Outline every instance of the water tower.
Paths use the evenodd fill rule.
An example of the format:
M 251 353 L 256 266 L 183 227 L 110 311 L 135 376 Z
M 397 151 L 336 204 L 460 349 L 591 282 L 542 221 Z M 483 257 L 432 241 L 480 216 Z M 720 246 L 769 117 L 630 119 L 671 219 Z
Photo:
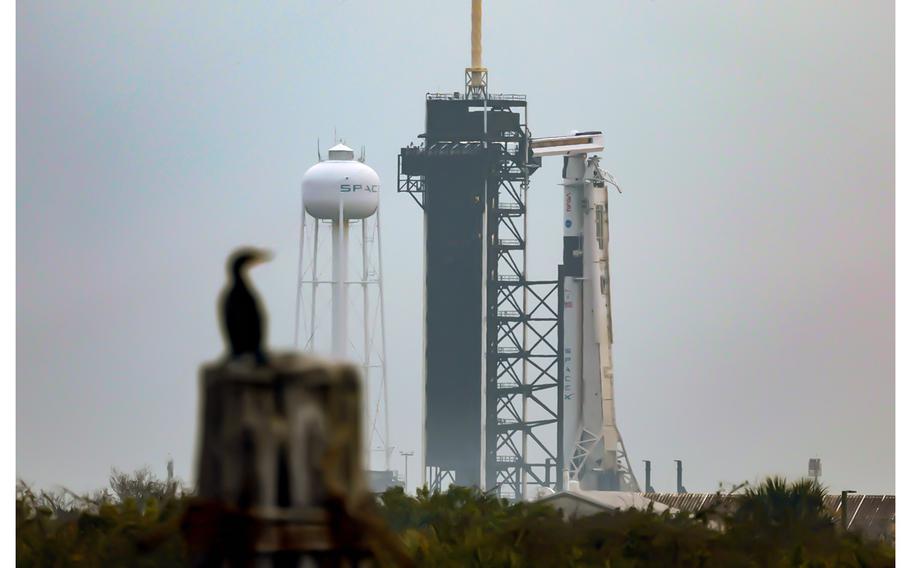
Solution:
M 386 377 L 385 328 L 379 212 L 380 179 L 377 173 L 360 159 L 355 159 L 354 151 L 342 143 L 329 148 L 327 160 L 321 157 L 303 176 L 299 267 L 295 324 L 295 347 L 360 364 L 369 406 L 368 449 L 382 451 L 385 471 L 389 469 L 390 455 Z M 351 226 L 361 227 L 360 236 L 354 239 L 360 258 L 351 259 Z M 331 254 L 320 253 L 326 242 L 320 242 L 320 230 L 331 230 Z M 349 295 L 352 284 L 362 292 L 360 299 Z

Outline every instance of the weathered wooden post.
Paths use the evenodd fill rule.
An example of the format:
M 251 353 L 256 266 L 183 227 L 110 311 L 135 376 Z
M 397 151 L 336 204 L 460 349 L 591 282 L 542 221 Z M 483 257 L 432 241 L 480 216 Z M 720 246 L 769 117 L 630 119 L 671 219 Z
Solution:
M 249 566 L 258 565 L 297 566 L 303 557 L 312 557 L 320 564 L 336 565 L 343 561 L 352 565 L 372 556 L 372 542 L 386 533 L 371 517 L 372 504 L 363 473 L 361 442 L 361 392 L 358 374 L 352 366 L 326 363 L 307 357 L 291 354 L 273 356 L 264 366 L 248 360 L 217 362 L 202 367 L 200 376 L 201 426 L 197 463 L 198 498 L 183 522 L 196 566 Z

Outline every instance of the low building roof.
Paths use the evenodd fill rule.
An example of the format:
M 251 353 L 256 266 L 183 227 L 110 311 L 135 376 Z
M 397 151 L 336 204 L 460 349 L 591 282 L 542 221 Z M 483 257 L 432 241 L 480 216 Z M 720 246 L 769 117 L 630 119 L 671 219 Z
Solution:
M 583 516 L 605 511 L 621 511 L 630 509 L 645 510 L 650 509 L 657 513 L 668 511 L 674 513 L 679 511 L 667 505 L 647 498 L 642 493 L 614 491 L 579 490 L 558 492 L 541 498 L 537 501 L 549 504 L 569 515 Z
M 855 530 L 871 537 L 881 537 L 890 535 L 894 529 L 896 506 L 895 495 L 878 495 L 850 494 L 847 498 L 847 520 L 848 530 Z M 736 506 L 737 495 L 722 494 L 716 493 L 647 493 L 642 495 L 649 499 L 679 510 L 695 513 L 713 507 L 730 510 Z M 825 507 L 832 516 L 840 519 L 841 496 L 837 494 L 829 494 L 824 499 Z

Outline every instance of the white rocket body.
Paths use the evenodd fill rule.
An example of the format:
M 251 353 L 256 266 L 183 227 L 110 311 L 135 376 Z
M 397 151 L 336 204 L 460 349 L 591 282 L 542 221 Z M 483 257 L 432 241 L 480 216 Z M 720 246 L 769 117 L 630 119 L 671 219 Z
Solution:
M 579 247 L 566 252 L 573 258 L 580 258 L 582 275 L 568 274 L 563 283 L 564 345 L 564 445 L 569 478 L 578 481 L 582 489 L 620 489 L 617 456 L 620 440 L 615 418 L 613 394 L 613 376 L 608 257 L 607 189 L 605 184 L 595 182 L 597 159 L 581 154 L 567 157 L 564 177 L 564 236 L 578 238 L 565 240 L 566 246 Z
M 609 264 L 608 185 L 613 179 L 599 167 L 599 157 L 588 154 L 603 151 L 603 135 L 596 130 L 559 137 L 534 139 L 530 145 L 535 156 L 563 156 L 564 198 L 563 216 L 564 258 L 562 275 L 563 301 L 563 412 L 564 486 L 577 483 L 582 490 L 639 490 L 628 462 L 616 422 L 613 388 L 612 329 Z

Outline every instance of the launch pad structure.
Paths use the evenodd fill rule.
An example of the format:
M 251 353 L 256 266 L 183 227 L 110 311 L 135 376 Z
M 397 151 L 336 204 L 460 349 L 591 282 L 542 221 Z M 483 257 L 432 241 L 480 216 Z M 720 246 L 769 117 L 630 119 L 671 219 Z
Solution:
M 471 66 L 465 69 L 464 92 L 426 94 L 426 125 L 418 143 L 402 148 L 398 157 L 398 192 L 407 194 L 421 207 L 424 217 L 424 418 L 424 481 L 431 491 L 451 485 L 474 486 L 507 498 L 525 499 L 537 488 L 639 491 L 616 421 L 613 395 L 612 334 L 608 241 L 607 186 L 615 183 L 593 154 L 604 149 L 601 131 L 576 132 L 566 136 L 533 139 L 528 124 L 528 104 L 525 95 L 488 93 L 487 69 L 481 64 L 481 0 L 472 0 Z M 563 158 L 563 259 L 553 280 L 529 280 L 527 273 L 527 214 L 530 177 L 541 167 L 543 155 Z
M 433 93 L 426 96 L 426 129 L 421 144 L 401 148 L 398 164 L 398 191 L 410 194 L 425 214 L 425 470 L 427 486 L 435 490 L 449 483 L 495 488 L 504 496 L 522 497 L 525 485 L 551 486 L 563 461 L 558 407 L 562 398 L 559 377 L 559 281 L 533 281 L 526 279 L 527 197 L 530 177 L 542 162 L 530 155 L 526 97 L 522 95 L 492 95 L 474 88 L 468 71 L 466 93 Z

